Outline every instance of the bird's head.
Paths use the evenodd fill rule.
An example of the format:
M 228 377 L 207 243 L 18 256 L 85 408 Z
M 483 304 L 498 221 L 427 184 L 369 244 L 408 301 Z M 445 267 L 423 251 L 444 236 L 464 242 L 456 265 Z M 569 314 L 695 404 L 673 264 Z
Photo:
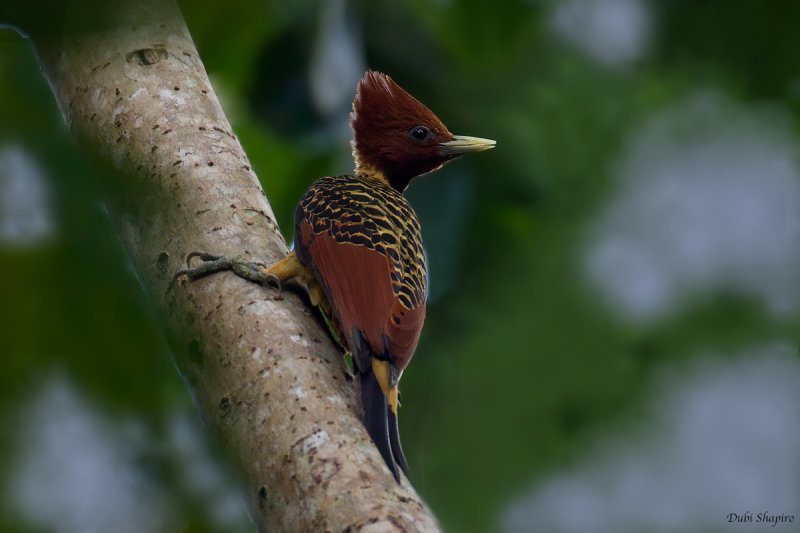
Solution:
M 373 174 L 383 179 L 399 192 L 403 192 L 412 178 L 437 169 L 447 162 L 465 153 L 485 150 L 495 147 L 495 140 L 453 135 L 431 111 L 394 82 L 388 75 L 375 71 L 368 71 L 359 82 L 351 116 L 351 126 L 354 132 L 353 153 L 356 163 L 356 171 Z

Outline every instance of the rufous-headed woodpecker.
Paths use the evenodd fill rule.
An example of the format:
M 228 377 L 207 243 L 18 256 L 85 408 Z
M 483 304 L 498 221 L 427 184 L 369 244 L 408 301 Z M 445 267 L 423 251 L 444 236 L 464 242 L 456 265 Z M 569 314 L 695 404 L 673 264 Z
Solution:
M 307 287 L 312 304 L 319 305 L 350 352 L 360 378 L 365 427 L 395 478 L 399 481 L 398 467 L 408 470 L 400 442 L 397 419 L 399 381 L 415 350 L 426 313 L 427 270 L 418 218 L 403 194 L 411 179 L 434 170 L 463 154 L 494 148 L 495 140 L 453 135 L 431 111 L 384 74 L 369 70 L 359 82 L 351 113 L 355 174 L 321 178 L 311 185 L 295 209 L 294 249 L 283 259 L 269 268 L 240 259 L 194 253 L 205 261 L 202 265 L 181 272 L 192 279 L 222 270 L 232 270 L 241 276 L 257 282 L 282 281 L 295 278 Z

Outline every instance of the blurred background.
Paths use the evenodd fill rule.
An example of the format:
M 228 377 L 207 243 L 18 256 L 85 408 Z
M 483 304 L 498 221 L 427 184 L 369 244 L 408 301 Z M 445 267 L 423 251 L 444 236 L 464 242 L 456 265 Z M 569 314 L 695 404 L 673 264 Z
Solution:
M 497 149 L 463 159 L 413 183 L 407 194 L 422 220 L 431 275 L 428 319 L 413 363 L 404 375 L 401 429 L 413 483 L 448 531 L 640 532 L 727 531 L 750 520 L 784 531 L 800 531 L 800 277 L 800 70 L 800 3 L 787 1 L 715 0 L 411 1 L 198 1 L 180 4 L 217 93 L 263 185 L 289 241 L 294 204 L 314 178 L 351 171 L 348 113 L 357 80 L 368 67 L 384 71 L 437 113 L 454 133 L 494 138 Z M 29 42 L 8 28 L 0 29 L 0 432 L 0 532 L 253 531 L 211 444 L 102 206 L 99 177 L 73 144 Z

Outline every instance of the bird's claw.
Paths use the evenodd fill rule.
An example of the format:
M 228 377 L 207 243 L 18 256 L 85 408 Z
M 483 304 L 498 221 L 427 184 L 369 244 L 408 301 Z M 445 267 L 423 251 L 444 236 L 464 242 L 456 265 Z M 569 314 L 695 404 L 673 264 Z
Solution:
M 196 251 L 188 254 L 186 260 L 187 268 L 178 271 L 173 278 L 173 282 L 183 276 L 185 276 L 193 281 L 207 275 L 226 270 L 232 270 L 231 262 L 232 258 Z M 191 262 L 195 257 L 199 258 L 204 262 L 194 267 L 191 266 Z
M 204 252 L 195 251 L 188 254 L 186 260 L 187 266 L 190 266 L 192 258 L 198 257 L 205 262 L 211 261 L 215 261 L 221 258 L 222 256 L 212 254 Z
M 282 286 L 280 278 L 271 272 L 261 263 L 248 261 L 241 257 L 230 257 L 195 251 L 188 254 L 186 260 L 187 268 L 178 271 L 173 278 L 173 282 L 183 275 L 193 281 L 202 277 L 215 273 L 229 270 L 242 278 L 261 284 L 273 285 L 278 291 L 277 299 L 282 299 Z M 203 262 L 196 266 L 190 266 L 193 258 L 200 258 Z
M 283 289 L 281 279 L 276 275 L 267 271 L 265 274 L 266 282 L 272 284 L 276 288 L 278 292 L 274 299 L 275 300 L 283 300 L 283 296 L 282 293 Z

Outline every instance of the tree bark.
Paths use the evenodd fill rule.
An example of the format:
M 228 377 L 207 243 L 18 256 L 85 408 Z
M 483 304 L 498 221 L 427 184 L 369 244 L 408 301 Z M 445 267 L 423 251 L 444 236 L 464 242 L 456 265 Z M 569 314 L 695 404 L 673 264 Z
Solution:
M 247 282 L 227 272 L 196 281 L 170 284 L 190 251 L 246 256 L 270 265 L 288 252 L 268 201 L 214 93 L 179 10 L 173 1 L 66 2 L 60 23 L 42 27 L 37 8 L 48 8 L 48 2 L 30 2 L 0 9 L 0 14 L 29 34 L 68 125 L 79 146 L 93 155 L 104 170 L 108 213 L 145 292 L 162 321 L 177 364 L 206 422 L 226 448 L 248 511 L 259 531 L 436 531 L 437 523 L 407 480 L 396 483 L 362 425 L 355 385 L 339 350 L 299 297 Z

